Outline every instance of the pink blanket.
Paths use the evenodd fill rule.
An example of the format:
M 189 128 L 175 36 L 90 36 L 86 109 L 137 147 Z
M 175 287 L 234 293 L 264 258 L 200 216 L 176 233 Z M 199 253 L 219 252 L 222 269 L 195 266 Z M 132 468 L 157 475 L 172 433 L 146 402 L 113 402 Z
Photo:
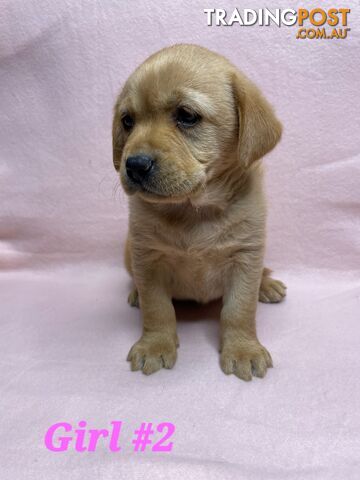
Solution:
M 14 1 L 2 0 L 0 22 L 0 338 L 0 475 L 2 479 L 229 479 L 360 479 L 360 358 L 359 349 L 360 271 L 359 62 L 358 2 L 321 2 L 321 8 L 350 7 L 348 39 L 296 39 L 296 27 L 207 27 L 204 2 L 187 0 L 177 4 L 163 0 L 156 2 Z M 220 372 L 217 349 L 219 306 L 178 305 L 180 347 L 176 368 L 147 377 L 130 371 L 125 357 L 141 331 L 140 313 L 126 304 L 130 283 L 121 259 L 127 226 L 126 198 L 118 186 L 111 155 L 111 119 L 113 102 L 123 82 L 139 62 L 164 45 L 181 42 L 199 43 L 226 55 L 262 88 L 284 124 L 283 142 L 266 158 L 269 205 L 267 263 L 288 286 L 288 297 L 282 305 L 258 305 L 258 336 L 272 353 L 275 366 L 264 379 L 246 383 Z M 111 429 L 111 422 L 122 421 L 117 452 L 109 450 L 109 437 L 101 436 L 94 452 L 81 451 L 81 421 L 86 421 L 84 443 L 89 445 L 89 429 Z M 69 438 L 67 451 L 57 452 L 46 448 L 44 437 L 51 425 L 61 422 L 71 426 L 71 433 L 62 425 L 54 437 L 55 447 L 60 445 L 60 436 Z M 136 451 L 136 432 L 144 422 L 153 424 L 148 444 Z M 171 445 L 171 451 L 153 451 L 167 430 L 158 426 L 165 422 L 175 425 L 175 432 L 161 445 Z M 288 8 L 289 4 L 281 0 L 267 8 Z M 231 10 L 237 5 L 224 1 L 220 7 Z

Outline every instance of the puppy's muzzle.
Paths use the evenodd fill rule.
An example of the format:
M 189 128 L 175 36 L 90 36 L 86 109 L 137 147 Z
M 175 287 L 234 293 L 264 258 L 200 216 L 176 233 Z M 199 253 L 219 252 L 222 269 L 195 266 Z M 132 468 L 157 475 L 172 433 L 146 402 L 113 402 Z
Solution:
M 126 163 L 126 170 L 127 174 L 131 181 L 137 184 L 140 184 L 148 177 L 152 170 L 154 165 L 154 159 L 147 155 L 135 155 L 127 158 Z

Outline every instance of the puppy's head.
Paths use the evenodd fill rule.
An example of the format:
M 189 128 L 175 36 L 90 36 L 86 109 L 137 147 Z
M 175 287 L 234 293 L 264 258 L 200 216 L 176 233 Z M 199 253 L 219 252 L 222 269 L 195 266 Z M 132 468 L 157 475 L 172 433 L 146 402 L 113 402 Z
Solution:
M 269 105 L 254 85 L 224 58 L 201 47 L 190 45 L 177 45 L 163 50 L 152 56 L 133 73 L 126 83 L 115 105 L 113 124 L 113 160 L 115 168 L 119 173 L 125 191 L 129 194 L 137 194 L 147 201 L 175 203 L 198 197 L 205 191 L 209 182 L 225 172 L 244 170 L 274 147 L 281 136 L 281 126 Z

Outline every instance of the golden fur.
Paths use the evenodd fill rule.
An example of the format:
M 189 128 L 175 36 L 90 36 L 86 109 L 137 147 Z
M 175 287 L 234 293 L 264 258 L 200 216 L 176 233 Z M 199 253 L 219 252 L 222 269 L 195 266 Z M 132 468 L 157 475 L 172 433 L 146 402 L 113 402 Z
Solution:
M 220 323 L 220 365 L 226 374 L 232 373 L 247 381 L 254 375 L 262 378 L 272 363 L 270 355 L 257 339 L 255 321 L 257 301 L 278 302 L 284 297 L 286 287 L 280 282 L 271 278 L 269 270 L 263 268 L 266 211 L 262 182 L 262 169 L 260 159 L 276 145 L 281 135 L 281 125 L 270 106 L 257 88 L 225 58 L 204 48 L 193 45 L 175 45 L 152 55 L 128 79 L 115 105 L 113 125 L 113 159 L 124 189 L 129 195 L 129 234 L 125 255 L 126 266 L 134 281 L 135 288 L 128 298 L 132 305 L 140 305 L 143 317 L 143 335 L 130 351 L 128 358 L 133 369 L 149 374 L 163 367 L 171 368 L 176 360 L 178 342 L 175 315 L 172 299 L 191 299 L 204 303 L 219 298 L 223 299 Z M 155 159 L 154 169 L 140 185 L 134 185 L 127 173 L 126 161 L 131 155 L 148 155 Z M 183 122 L 183 108 L 190 117 L 191 126 Z M 130 127 L 124 127 L 124 117 L 127 122 L 133 122 Z

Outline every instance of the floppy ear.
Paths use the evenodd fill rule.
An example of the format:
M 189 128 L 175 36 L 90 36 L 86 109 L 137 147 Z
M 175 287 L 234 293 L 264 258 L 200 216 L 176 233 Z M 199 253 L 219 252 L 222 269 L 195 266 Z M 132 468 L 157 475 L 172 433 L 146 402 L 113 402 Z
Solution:
M 123 131 L 121 127 L 121 122 L 120 115 L 118 111 L 118 101 L 114 108 L 114 112 L 112 128 L 112 135 L 113 157 L 113 163 L 116 171 L 119 171 L 122 153 L 125 141 Z
M 274 148 L 280 139 L 282 130 L 281 124 L 275 115 L 272 108 L 256 86 L 252 83 L 244 76 L 239 72 L 235 72 L 233 78 L 233 86 L 238 115 L 239 130 L 238 145 L 238 155 L 241 162 L 246 168 L 253 162 L 259 159 Z

